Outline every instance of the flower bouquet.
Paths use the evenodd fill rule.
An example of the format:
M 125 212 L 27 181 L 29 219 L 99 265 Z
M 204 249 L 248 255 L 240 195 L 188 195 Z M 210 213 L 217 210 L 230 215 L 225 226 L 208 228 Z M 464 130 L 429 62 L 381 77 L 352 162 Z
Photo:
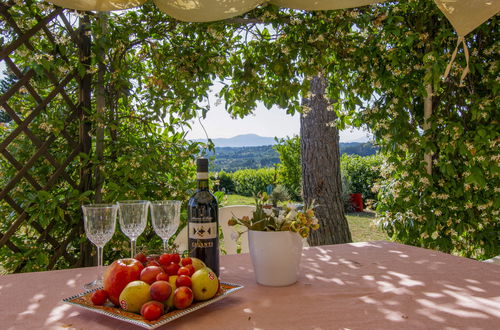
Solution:
M 293 284 L 297 281 L 299 272 L 301 254 L 303 246 L 303 239 L 308 237 L 311 231 L 319 229 L 319 223 L 314 213 L 312 204 L 301 209 L 289 204 L 285 207 L 274 207 L 268 204 L 268 196 L 265 192 L 257 196 L 255 203 L 256 208 L 251 217 L 246 216 L 239 218 L 234 216 L 228 221 L 228 225 L 233 226 L 239 225 L 247 228 L 250 254 L 255 272 L 256 279 L 259 284 L 271 286 L 284 286 Z
M 314 203 L 311 203 L 309 206 L 298 209 L 296 205 L 290 204 L 284 207 L 275 207 L 268 203 L 269 197 L 265 192 L 259 194 L 255 199 L 255 204 L 256 208 L 251 218 L 247 216 L 239 218 L 233 216 L 228 222 L 229 226 L 241 225 L 253 231 L 289 231 L 298 233 L 302 238 L 307 238 L 312 230 L 319 230 L 319 223 L 314 213 Z

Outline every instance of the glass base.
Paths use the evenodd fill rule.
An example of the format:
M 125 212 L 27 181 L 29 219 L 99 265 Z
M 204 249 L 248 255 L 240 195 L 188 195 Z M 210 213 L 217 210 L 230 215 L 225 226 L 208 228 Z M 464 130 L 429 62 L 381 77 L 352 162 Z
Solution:
M 93 281 L 84 285 L 84 289 L 89 290 L 100 288 L 103 286 L 103 283 L 101 279 L 97 279 Z

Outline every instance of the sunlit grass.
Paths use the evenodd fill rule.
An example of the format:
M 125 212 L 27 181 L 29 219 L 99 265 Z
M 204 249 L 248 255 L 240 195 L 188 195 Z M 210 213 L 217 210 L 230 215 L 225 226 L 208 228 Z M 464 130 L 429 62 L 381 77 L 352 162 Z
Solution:
M 363 213 L 352 213 L 347 215 L 347 218 L 352 237 L 353 242 L 375 241 L 378 240 L 389 240 L 387 234 L 375 226 L 374 222 L 375 218 L 373 213 Z
M 249 197 L 240 195 L 236 195 L 232 194 L 233 195 L 226 195 L 225 198 L 225 202 L 223 206 L 242 205 L 254 205 L 255 201 L 254 197 Z

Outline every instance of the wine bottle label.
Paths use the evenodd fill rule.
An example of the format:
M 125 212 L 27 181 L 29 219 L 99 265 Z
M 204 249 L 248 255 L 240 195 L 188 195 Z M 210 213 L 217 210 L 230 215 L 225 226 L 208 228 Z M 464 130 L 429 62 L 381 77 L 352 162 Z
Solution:
M 198 172 L 197 175 L 197 179 L 200 180 L 206 180 L 210 177 L 209 176 L 208 172 Z
M 189 238 L 192 239 L 213 239 L 217 237 L 217 223 L 215 222 L 196 223 L 190 222 L 189 225 Z

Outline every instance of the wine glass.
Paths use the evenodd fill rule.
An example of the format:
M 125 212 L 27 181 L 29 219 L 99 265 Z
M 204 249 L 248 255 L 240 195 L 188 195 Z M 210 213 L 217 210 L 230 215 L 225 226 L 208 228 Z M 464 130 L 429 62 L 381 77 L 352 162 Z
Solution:
M 91 242 L 96 245 L 98 258 L 98 275 L 97 279 L 84 285 L 84 289 L 93 289 L 102 286 L 103 249 L 105 244 L 111 239 L 115 231 L 116 221 L 118 206 L 115 204 L 91 204 L 87 205 L 83 205 L 82 207 L 84 222 L 84 226 L 86 235 Z
M 163 248 L 166 253 L 167 250 L 168 240 L 176 231 L 180 221 L 180 210 L 182 202 L 173 200 L 168 200 L 166 201 L 155 201 L 151 202 L 151 215 L 153 227 L 157 235 L 161 237 L 163 241 Z
M 144 200 L 138 200 L 134 201 L 118 201 L 119 211 L 119 218 L 121 230 L 131 241 L 131 259 L 136 255 L 136 241 L 139 236 L 145 230 L 147 222 L 147 214 L 149 202 Z

